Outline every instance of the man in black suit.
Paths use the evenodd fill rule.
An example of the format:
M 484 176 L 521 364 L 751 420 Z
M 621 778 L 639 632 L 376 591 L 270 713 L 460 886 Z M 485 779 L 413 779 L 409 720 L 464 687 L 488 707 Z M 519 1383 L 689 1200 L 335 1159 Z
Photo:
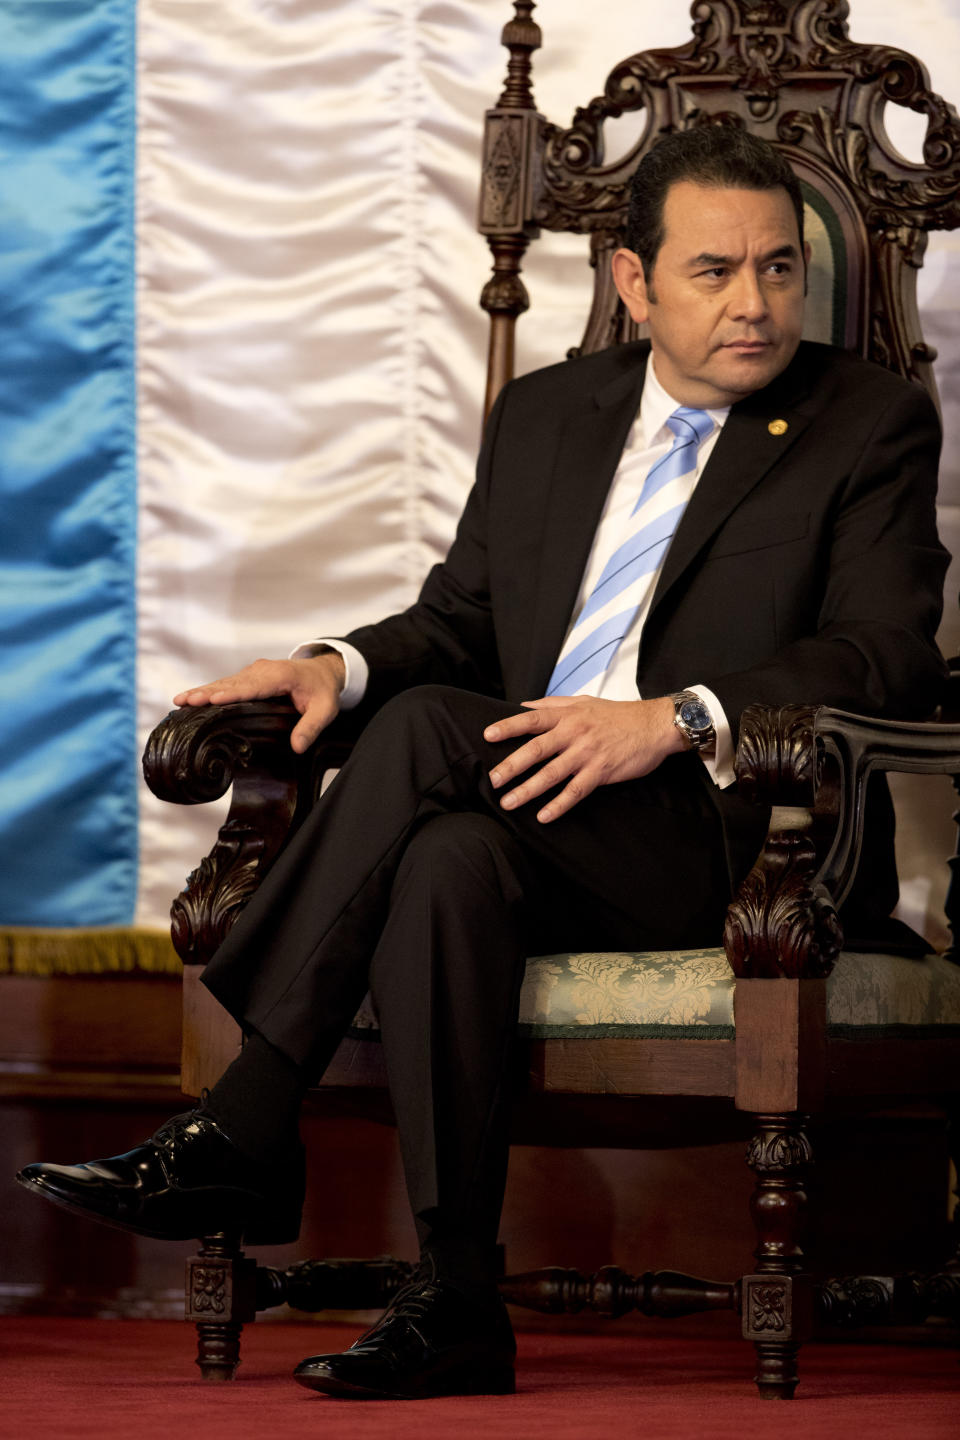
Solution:
M 305 1087 L 320 1075 L 368 986 L 376 1003 L 423 1263 L 416 1279 L 370 1333 L 343 1355 L 310 1357 L 295 1372 L 305 1385 L 334 1394 L 419 1395 L 512 1389 L 513 1338 L 494 1289 L 493 1254 L 507 1162 L 507 1063 L 525 955 L 560 950 L 715 943 L 730 895 L 758 850 L 767 819 L 738 797 L 730 765 L 738 717 L 746 703 L 820 702 L 890 716 L 922 716 L 932 709 L 945 671 L 934 642 L 945 561 L 933 523 L 938 430 L 933 404 L 921 389 L 832 348 L 801 343 L 806 261 L 798 183 L 774 150 L 738 131 L 706 128 L 662 140 L 637 169 L 626 247 L 612 261 L 619 295 L 652 340 L 525 376 L 504 389 L 488 425 L 476 481 L 451 550 L 408 611 L 285 661 L 265 661 L 176 698 L 189 706 L 289 693 L 301 714 L 291 743 L 303 752 L 346 702 L 370 718 L 344 770 L 282 855 L 203 978 L 248 1032 L 246 1049 L 196 1112 L 177 1118 L 129 1155 L 82 1166 L 31 1165 L 20 1178 L 48 1198 L 142 1232 L 185 1238 L 232 1221 L 252 1240 L 293 1237 L 304 1183 L 295 1120 Z M 889 844 L 859 902 L 862 915 L 892 904 Z

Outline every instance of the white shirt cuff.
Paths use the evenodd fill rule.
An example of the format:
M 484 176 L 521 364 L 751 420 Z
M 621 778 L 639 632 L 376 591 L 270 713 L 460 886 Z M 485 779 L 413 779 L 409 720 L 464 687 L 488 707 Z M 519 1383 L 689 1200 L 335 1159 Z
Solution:
M 369 672 L 367 662 L 356 648 L 342 640 L 320 638 L 298 645 L 289 655 L 288 659 L 301 659 L 314 658 L 324 647 L 337 652 L 343 660 L 345 669 L 344 685 L 339 698 L 340 709 L 349 710 L 356 707 L 363 698 L 367 687 Z
M 699 752 L 699 756 L 714 783 L 721 788 L 725 788 L 735 782 L 734 753 L 731 731 L 723 709 L 717 697 L 706 686 L 695 684 L 684 687 L 699 696 L 706 706 L 713 720 L 716 737 L 715 747 L 712 753 Z

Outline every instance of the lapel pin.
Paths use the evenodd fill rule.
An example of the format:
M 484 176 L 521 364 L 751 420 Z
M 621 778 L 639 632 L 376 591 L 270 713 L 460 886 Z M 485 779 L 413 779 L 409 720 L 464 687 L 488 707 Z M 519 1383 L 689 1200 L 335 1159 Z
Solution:
M 776 436 L 781 436 L 788 430 L 788 422 L 782 419 L 775 419 L 768 423 L 768 430 L 771 435 Z

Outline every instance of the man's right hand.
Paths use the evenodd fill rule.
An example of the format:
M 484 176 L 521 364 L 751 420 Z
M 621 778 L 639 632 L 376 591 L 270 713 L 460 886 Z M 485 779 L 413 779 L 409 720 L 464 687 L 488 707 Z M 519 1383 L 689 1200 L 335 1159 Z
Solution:
M 342 657 L 333 650 L 307 659 L 283 660 L 257 660 L 235 674 L 179 693 L 174 698 L 174 704 L 182 706 L 200 706 L 208 704 L 223 704 L 288 695 L 301 716 L 291 735 L 291 745 L 295 752 L 303 754 L 339 712 L 339 699 L 345 680 L 345 669 Z

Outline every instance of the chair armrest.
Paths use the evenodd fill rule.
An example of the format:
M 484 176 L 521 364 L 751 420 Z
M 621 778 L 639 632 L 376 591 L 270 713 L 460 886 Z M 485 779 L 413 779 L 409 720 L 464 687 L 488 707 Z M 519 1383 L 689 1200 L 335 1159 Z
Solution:
M 728 910 L 724 939 L 728 960 L 738 977 L 818 978 L 830 974 L 844 938 L 835 912 L 850 890 L 862 844 L 866 785 L 873 770 L 960 775 L 960 724 L 883 720 L 825 707 L 795 705 L 779 708 L 751 705 L 742 715 L 736 769 L 741 792 L 751 801 L 772 805 L 771 824 L 763 851 Z
M 344 762 L 357 729 L 341 716 L 304 757 L 294 754 L 288 739 L 299 715 L 290 701 L 281 698 L 228 705 L 175 709 L 151 733 L 142 761 L 146 783 L 159 798 L 178 804 L 210 803 L 232 787 L 230 811 L 211 852 L 189 876 L 184 889 L 171 907 L 171 932 L 175 948 L 186 964 L 205 964 L 221 943 L 298 823 L 317 797 L 324 772 Z
M 848 894 L 859 859 L 863 837 L 865 795 L 868 779 L 873 771 L 960 775 L 960 724 L 936 722 L 901 722 L 862 716 L 824 706 L 817 712 L 814 729 L 818 756 L 816 769 L 818 774 L 816 809 L 820 814 L 835 816 L 833 840 L 821 864 L 819 877 L 839 906 Z

